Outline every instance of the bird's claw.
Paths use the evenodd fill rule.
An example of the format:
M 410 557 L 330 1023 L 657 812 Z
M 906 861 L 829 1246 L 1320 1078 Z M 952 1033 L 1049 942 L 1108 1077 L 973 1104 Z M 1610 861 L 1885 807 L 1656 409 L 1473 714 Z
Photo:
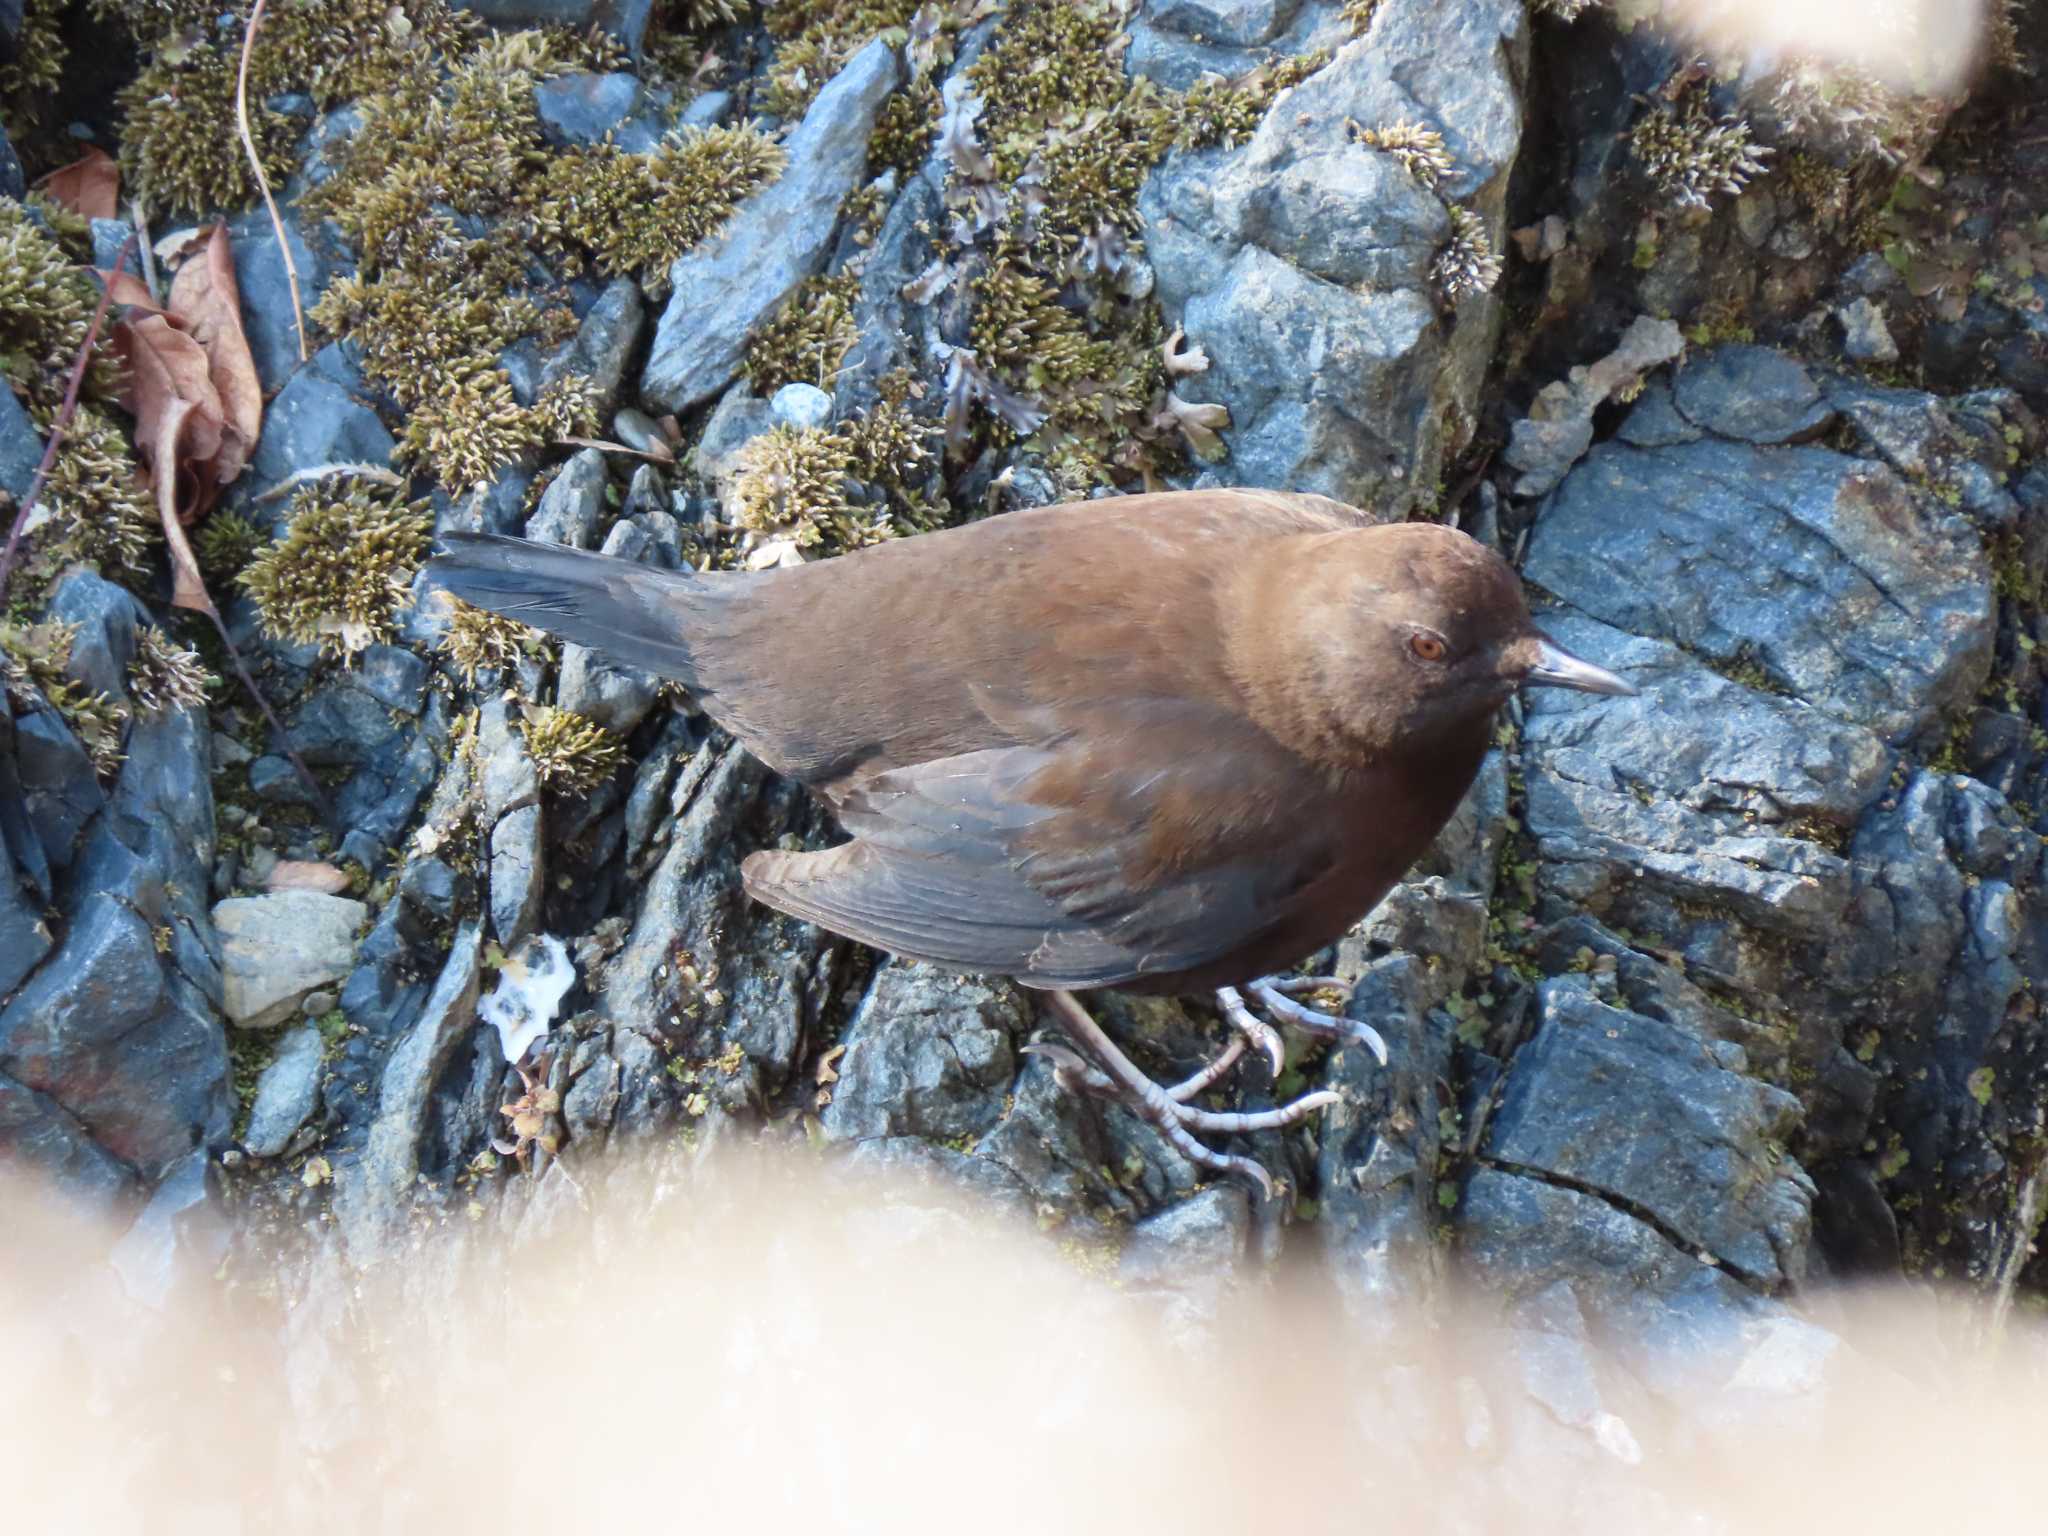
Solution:
M 1265 1010 L 1283 1022 L 1322 1037 L 1363 1044 L 1384 1068 L 1389 1063 L 1389 1052 L 1383 1037 L 1368 1024 L 1324 1012 L 1297 1001 L 1296 996 L 1344 986 L 1339 978 L 1323 976 L 1297 977 L 1268 976 L 1246 983 L 1246 989 Z M 1218 989 L 1219 1002 L 1236 1024 L 1233 1007 L 1257 1025 L 1236 988 Z
M 1317 1090 L 1271 1110 L 1244 1112 L 1207 1111 L 1187 1102 L 1220 1078 L 1244 1054 L 1244 1038 L 1234 1039 L 1221 1055 L 1182 1083 L 1167 1088 L 1147 1077 L 1113 1042 L 1082 1005 L 1068 993 L 1049 992 L 1064 1029 L 1078 1050 L 1036 1041 L 1024 1049 L 1052 1060 L 1056 1077 L 1063 1085 L 1115 1096 L 1156 1129 L 1189 1161 L 1200 1167 L 1249 1179 L 1268 1200 L 1276 1193 L 1273 1180 L 1253 1159 L 1214 1151 L 1196 1138 L 1196 1132 L 1227 1135 L 1286 1128 L 1341 1099 L 1333 1090 Z

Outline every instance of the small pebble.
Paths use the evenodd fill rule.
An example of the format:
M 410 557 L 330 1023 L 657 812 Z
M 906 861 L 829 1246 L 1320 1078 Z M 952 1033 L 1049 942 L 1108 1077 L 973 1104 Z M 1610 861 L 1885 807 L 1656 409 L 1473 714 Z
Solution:
M 334 993 L 323 990 L 317 990 L 308 994 L 301 1005 L 307 1018 L 317 1020 L 334 1011 L 337 1005 L 337 999 Z
M 782 424 L 799 429 L 824 427 L 831 419 L 832 398 L 816 385 L 799 382 L 785 385 L 774 393 L 770 403 L 774 418 Z
M 614 417 L 613 427 L 614 437 L 620 443 L 641 453 L 657 453 L 667 450 L 667 442 L 658 424 L 646 414 L 631 408 L 623 408 Z

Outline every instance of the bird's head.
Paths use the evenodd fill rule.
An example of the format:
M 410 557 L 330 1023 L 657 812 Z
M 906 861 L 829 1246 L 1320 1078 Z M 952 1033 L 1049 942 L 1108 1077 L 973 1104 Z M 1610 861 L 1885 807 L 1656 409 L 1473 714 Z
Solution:
M 1273 637 L 1290 655 L 1261 669 L 1267 676 L 1286 675 L 1296 730 L 1339 742 L 1344 755 L 1371 754 L 1397 746 L 1469 734 L 1522 686 L 1557 686 L 1598 694 L 1631 695 L 1637 690 L 1613 673 L 1570 654 L 1535 628 L 1520 581 L 1510 566 L 1489 548 L 1461 532 L 1435 524 L 1403 523 L 1319 536 L 1303 546 L 1277 590 L 1268 584 L 1263 605 L 1281 601 L 1310 618 L 1311 628 Z

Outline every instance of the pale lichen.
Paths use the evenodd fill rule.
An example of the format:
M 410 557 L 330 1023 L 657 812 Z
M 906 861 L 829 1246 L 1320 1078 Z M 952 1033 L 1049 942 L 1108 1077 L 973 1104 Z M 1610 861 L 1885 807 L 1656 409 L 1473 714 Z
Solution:
M 217 680 L 207 669 L 196 651 L 176 645 L 161 628 L 148 624 L 137 631 L 135 653 L 128 668 L 128 692 L 136 707 L 144 713 L 162 713 L 205 706 L 209 686 Z
M 1682 106 L 1652 106 L 1629 134 L 1631 151 L 1666 198 L 1679 208 L 1708 209 L 1716 194 L 1740 194 L 1754 176 L 1761 174 L 1772 151 L 1752 140 L 1750 126 L 1740 118 L 1729 116 L 1714 118 L 1694 92 Z
M 1491 291 L 1502 273 L 1502 260 L 1489 235 L 1483 217 L 1468 209 L 1453 204 L 1448 207 L 1451 234 L 1432 262 L 1431 279 L 1446 303 L 1455 305 L 1467 297 Z

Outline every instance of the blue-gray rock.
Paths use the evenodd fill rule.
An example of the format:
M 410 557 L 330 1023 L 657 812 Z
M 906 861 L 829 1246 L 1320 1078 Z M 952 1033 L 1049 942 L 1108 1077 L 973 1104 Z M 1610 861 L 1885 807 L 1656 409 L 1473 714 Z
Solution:
M 14 720 L 14 755 L 27 819 L 41 853 L 41 864 L 59 872 L 70 867 L 83 829 L 104 803 L 104 794 L 90 760 L 81 744 L 53 709 L 32 709 Z
M 1270 41 L 1289 22 L 1300 7 L 1300 0 L 1151 0 L 1144 8 L 1145 19 L 1154 25 L 1195 39 L 1240 48 Z
M 584 316 L 576 336 L 543 367 L 540 382 L 544 387 L 570 375 L 584 375 L 595 387 L 599 413 L 608 412 L 618 396 L 626 365 L 639 341 L 644 326 L 645 309 L 637 282 L 627 276 L 612 279 Z
M 509 811 L 538 802 L 538 782 L 533 763 L 525 748 L 523 735 L 517 731 L 503 696 L 488 698 L 478 712 L 477 757 L 484 822 L 492 826 Z
M 652 0 L 461 0 L 461 8 L 475 13 L 493 25 L 504 28 L 556 25 L 580 32 L 596 27 L 610 33 L 627 53 L 638 56 L 652 11 Z
M 720 90 L 709 90 L 700 93 L 690 101 L 681 115 L 680 124 L 686 127 L 712 127 L 724 121 L 731 111 L 733 100 L 731 92 Z
M 797 429 L 822 428 L 830 422 L 832 414 L 832 397 L 815 385 L 795 381 L 778 389 L 769 402 L 772 415 L 777 423 Z
M 820 1118 L 825 1136 L 839 1142 L 912 1134 L 938 1140 L 980 1136 L 997 1122 L 1016 1067 L 1014 1046 L 1031 1029 L 1030 1009 L 1010 983 L 955 976 L 923 965 L 893 960 L 878 970 L 846 1033 L 831 1100 Z
M 373 699 L 391 709 L 409 715 L 418 715 L 423 707 L 425 690 L 430 671 L 426 663 L 411 651 L 400 647 L 379 644 L 368 647 L 355 659 L 355 679 L 358 686 Z
M 17 505 L 27 495 L 43 452 L 44 440 L 11 390 L 0 391 L 0 488 L 8 492 Z
M 282 1154 L 318 1106 L 325 1045 L 318 1029 L 306 1024 L 283 1033 L 274 1056 L 259 1078 L 243 1147 L 251 1157 L 270 1159 Z
M 597 526 L 604 510 L 608 473 L 604 455 L 596 449 L 582 449 L 563 464 L 542 493 L 533 516 L 526 522 L 525 537 L 589 550 L 597 548 Z
M 1649 382 L 1615 434 L 1623 441 L 1638 447 L 1653 448 L 1695 441 L 1704 436 L 1703 430 L 1682 416 L 1674 403 L 1670 384 L 1661 378 Z
M 252 497 L 300 469 L 341 462 L 388 466 L 397 443 L 375 412 L 318 369 L 297 370 L 267 408 L 256 452 L 238 487 Z
M 1374 16 L 1371 38 L 1345 44 L 1327 66 L 1280 96 L 1250 140 L 1236 149 L 1176 153 L 1150 176 L 1139 198 L 1160 301 L 1212 361 L 1209 370 L 1178 381 L 1183 397 L 1229 408 L 1228 459 L 1213 468 L 1221 482 L 1317 491 L 1399 516 L 1433 487 L 1446 450 L 1445 417 L 1473 411 L 1497 326 L 1498 303 L 1491 295 L 1468 296 L 1447 324 L 1439 320 L 1430 266 L 1450 233 L 1446 197 L 1472 209 L 1497 231 L 1521 134 L 1529 33 L 1524 8 L 1508 0 L 1386 0 Z M 1420 186 L 1392 157 L 1353 143 L 1349 123 L 1377 126 L 1418 117 L 1443 133 L 1457 167 L 1438 194 Z
M 481 930 L 473 921 L 458 929 L 439 975 L 418 1016 L 392 1050 L 380 1077 L 375 1115 L 359 1160 L 343 1172 L 335 1206 L 354 1261 L 361 1266 L 381 1257 L 403 1221 L 403 1209 L 419 1171 L 419 1154 L 434 1086 L 457 1046 L 474 1025 L 480 974 Z
M 6 837 L 0 837 L 0 997 L 10 995 L 51 950 L 54 941 L 38 900 L 33 900 L 17 867 Z
M 1172 1335 L 1197 1347 L 1204 1339 L 1223 1298 L 1245 1265 L 1251 1234 L 1250 1198 L 1243 1187 L 1217 1184 L 1133 1225 L 1119 1258 L 1117 1277 L 1119 1285 L 1133 1294 L 1152 1297 L 1164 1303 L 1166 1325 Z
M 48 1095 L 35 1091 L 0 1071 L 0 1164 L 29 1169 L 48 1178 L 55 1189 L 90 1216 L 103 1219 L 111 1216 L 140 1189 L 136 1173 L 95 1143 L 85 1126 Z
M 230 1224 L 222 1199 L 218 1172 L 204 1151 L 193 1151 L 166 1173 L 138 1217 L 109 1254 L 109 1263 L 131 1299 L 154 1310 L 164 1310 L 179 1291 L 212 1282 L 230 1242 Z
M 135 234 L 134 226 L 126 220 L 118 218 L 94 218 L 90 226 L 94 266 L 102 270 L 113 270 L 118 260 L 122 270 L 139 278 L 143 272 L 139 247 L 132 242 Z
M 1899 356 L 1898 346 L 1890 332 L 1883 309 L 1869 297 L 1857 297 L 1835 311 L 1835 317 L 1842 330 L 1844 356 L 1856 361 L 1882 363 L 1895 362 Z
M 90 692 L 104 693 L 119 701 L 127 698 L 127 672 L 135 653 L 138 626 L 148 623 L 148 615 L 130 593 L 83 568 L 66 575 L 51 598 L 50 617 L 77 626 L 66 665 L 66 676 Z
M 1153 0 L 1131 21 L 1127 63 L 1132 72 L 1175 90 L 1185 90 L 1205 73 L 1233 79 L 1274 57 L 1296 55 L 1320 48 L 1336 49 L 1352 39 L 1354 29 L 1336 6 L 1323 0 Z
M 1770 348 L 1748 344 L 1727 344 L 1694 355 L 1672 381 L 1674 402 L 1681 415 L 1706 431 L 1729 439 L 1758 444 L 1776 444 L 1809 437 L 1823 430 L 1834 414 L 1812 376 L 1795 360 Z
M 676 259 L 670 269 L 671 296 L 661 318 L 642 382 L 642 393 L 663 410 L 680 411 L 716 395 L 739 373 L 748 331 L 821 266 L 828 253 L 842 203 L 861 182 L 868 142 L 883 102 L 901 79 L 901 62 L 895 51 L 879 38 L 866 46 L 823 88 L 785 145 L 790 162 L 777 180 L 745 200 L 720 232 Z
M 153 1172 L 226 1129 L 225 1057 L 218 1019 L 188 984 L 168 982 L 159 961 L 159 931 L 135 907 L 103 890 L 84 898 L 59 949 L 31 977 L 0 1016 L 0 1072 L 50 1098 L 87 1127 L 101 1147 L 125 1163 Z
M 245 334 L 265 393 L 278 390 L 300 364 L 300 340 L 294 319 L 289 280 L 275 228 L 267 211 L 259 207 L 233 218 L 228 225 Z M 324 295 L 331 282 L 349 269 L 348 256 L 322 231 L 309 236 L 289 208 L 281 208 L 302 304 L 309 311 Z
M 613 435 L 621 443 L 640 452 L 653 452 L 666 447 L 666 439 L 658 424 L 644 413 L 629 407 L 620 409 L 613 418 Z
M 492 931 L 501 946 L 509 949 L 530 932 L 538 916 L 545 889 L 545 863 L 541 806 L 533 804 L 508 812 L 493 826 L 490 836 L 489 888 Z
M 1723 667 L 1757 667 L 1779 687 L 1820 711 L 1899 741 L 1931 728 L 1944 713 L 1974 697 L 1988 670 L 1993 623 L 1988 566 L 1975 530 L 1932 500 L 1917 497 L 1888 468 L 1814 447 L 1764 448 L 1705 439 L 1650 451 L 1616 443 L 1600 444 L 1557 490 L 1532 535 L 1523 568 L 1530 578 L 1582 612 L 1636 634 L 1664 639 Z
M 26 195 L 27 186 L 24 172 L 19 159 L 4 129 L 0 129 L 0 196 L 18 201 Z M 16 13 L 16 31 L 18 32 L 21 0 L 6 0 Z
M 695 451 L 695 463 L 700 475 L 715 486 L 721 486 L 736 469 L 740 453 L 748 442 L 770 429 L 775 422 L 769 403 L 752 395 L 743 380 L 724 395 L 707 420 Z
M 318 805 L 312 791 L 301 778 L 289 758 L 275 754 L 267 754 L 254 759 L 248 766 L 247 781 L 251 794 L 266 804 L 302 806 L 311 809 Z
M 651 709 L 661 680 L 646 672 L 614 664 L 603 653 L 573 644 L 564 644 L 557 698 L 560 707 L 594 720 L 621 735 L 629 735 Z M 650 549 L 649 537 L 636 523 L 621 520 L 608 534 L 601 553 L 636 562 L 646 559 Z
M 535 86 L 535 108 L 544 136 L 555 145 L 592 145 L 600 143 L 632 114 L 641 94 L 638 78 L 630 73 L 579 72 L 552 77 Z
M 1643 1218 L 1770 1292 L 1805 1280 L 1814 1186 L 1787 1150 L 1802 1118 L 1798 1100 L 1744 1075 L 1740 1047 L 1698 1038 L 1673 1025 L 1600 1003 L 1590 993 L 1585 976 L 1543 982 L 1538 1030 L 1512 1061 L 1485 1150 L 1492 1164 L 1598 1195 Z

